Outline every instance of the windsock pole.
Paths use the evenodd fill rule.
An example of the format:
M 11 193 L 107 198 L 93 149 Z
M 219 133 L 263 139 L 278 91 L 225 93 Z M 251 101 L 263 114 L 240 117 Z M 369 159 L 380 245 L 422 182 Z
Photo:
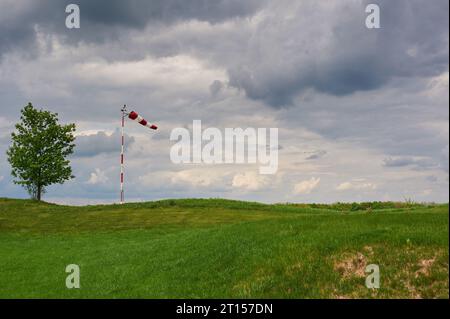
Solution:
M 121 110 L 122 114 L 121 123 L 121 153 L 120 164 L 121 162 L 120 169 L 120 204 L 124 204 L 124 134 L 125 118 L 127 115 L 126 109 L 126 105 L 124 105 L 124 106 Z
M 150 123 L 134 111 L 128 112 L 125 104 L 121 110 L 122 114 L 121 125 L 121 147 L 120 170 L 120 204 L 124 204 L 125 200 L 124 197 L 124 148 L 125 138 L 124 134 L 125 118 L 127 117 L 132 120 L 137 122 L 143 126 L 145 126 L 153 130 L 157 130 L 158 127 L 154 124 Z

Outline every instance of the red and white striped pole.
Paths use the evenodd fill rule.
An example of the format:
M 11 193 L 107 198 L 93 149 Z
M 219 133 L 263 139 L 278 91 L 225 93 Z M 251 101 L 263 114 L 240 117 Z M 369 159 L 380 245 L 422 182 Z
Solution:
M 124 135 L 125 117 L 127 114 L 126 109 L 126 105 L 124 105 L 124 106 L 121 110 L 122 114 L 121 125 L 121 153 L 120 164 L 121 162 L 120 171 L 120 204 L 124 204 Z

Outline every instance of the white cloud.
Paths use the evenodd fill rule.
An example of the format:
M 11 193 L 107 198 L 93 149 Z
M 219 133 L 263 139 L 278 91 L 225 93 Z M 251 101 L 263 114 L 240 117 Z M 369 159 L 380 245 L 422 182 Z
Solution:
M 105 61 L 84 63 L 80 63 L 74 67 L 73 72 L 79 79 L 85 83 L 99 84 L 103 85 L 107 84 L 119 87 L 127 86 L 160 88 L 166 90 L 173 88 L 174 90 L 187 92 L 194 90 L 207 92 L 212 81 L 219 79 L 226 79 L 225 71 L 223 70 L 209 68 L 206 64 L 199 60 L 187 55 L 179 55 L 171 57 L 164 57 L 157 59 L 149 57 L 139 61 L 108 63 Z
M 152 171 L 139 177 L 138 180 L 144 186 L 148 188 L 156 188 L 170 190 L 182 190 L 187 191 L 199 188 L 206 188 L 210 190 L 219 188 L 223 188 L 227 174 L 227 172 L 223 172 L 212 167 L 210 168 L 195 168 L 176 171 L 160 170 L 162 171 Z
M 248 172 L 237 174 L 233 177 L 232 184 L 233 187 L 242 189 L 250 191 L 254 191 L 259 190 L 269 185 L 270 179 L 266 176 L 259 174 L 256 172 L 252 171 Z
M 92 185 L 105 184 L 109 180 L 105 173 L 105 172 L 98 168 L 97 169 L 96 167 L 95 172 L 92 172 L 88 181 L 87 182 L 87 183 Z
M 184 170 L 176 173 L 172 175 L 171 180 L 172 184 L 189 184 L 193 186 L 200 187 L 208 187 L 220 182 L 219 178 L 208 172 L 204 172 L 204 173 L 200 170 Z
M 320 178 L 316 178 L 312 177 L 311 179 L 303 181 L 299 183 L 295 184 L 294 189 L 294 193 L 297 194 L 310 194 L 313 190 L 317 188 L 320 182 Z
M 355 190 L 375 190 L 378 186 L 372 183 L 364 182 L 357 180 L 354 181 L 350 182 L 346 182 L 339 184 L 336 188 L 336 190 L 340 191 Z

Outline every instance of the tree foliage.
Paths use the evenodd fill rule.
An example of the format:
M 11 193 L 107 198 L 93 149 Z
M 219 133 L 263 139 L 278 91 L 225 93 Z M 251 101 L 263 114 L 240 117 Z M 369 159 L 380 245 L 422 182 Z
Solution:
M 70 162 L 67 158 L 73 151 L 75 146 L 74 141 L 75 124 L 59 125 L 58 114 L 43 110 L 38 110 L 30 103 L 21 110 L 20 122 L 15 125 L 16 131 L 11 134 L 12 144 L 7 152 L 8 160 L 12 168 L 11 174 L 15 178 L 14 182 L 25 187 L 31 196 L 35 199 L 40 200 L 47 187 L 57 183 L 62 184 L 66 181 L 73 178 Z

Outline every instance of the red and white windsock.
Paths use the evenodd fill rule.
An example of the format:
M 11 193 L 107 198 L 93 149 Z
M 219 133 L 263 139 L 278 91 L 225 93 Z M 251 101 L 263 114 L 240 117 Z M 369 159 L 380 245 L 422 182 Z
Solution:
M 156 130 L 157 128 L 157 126 L 153 124 L 148 123 L 147 120 L 146 120 L 137 113 L 133 111 L 129 113 L 128 117 L 132 120 L 136 121 L 142 125 L 150 128 L 151 129 Z

